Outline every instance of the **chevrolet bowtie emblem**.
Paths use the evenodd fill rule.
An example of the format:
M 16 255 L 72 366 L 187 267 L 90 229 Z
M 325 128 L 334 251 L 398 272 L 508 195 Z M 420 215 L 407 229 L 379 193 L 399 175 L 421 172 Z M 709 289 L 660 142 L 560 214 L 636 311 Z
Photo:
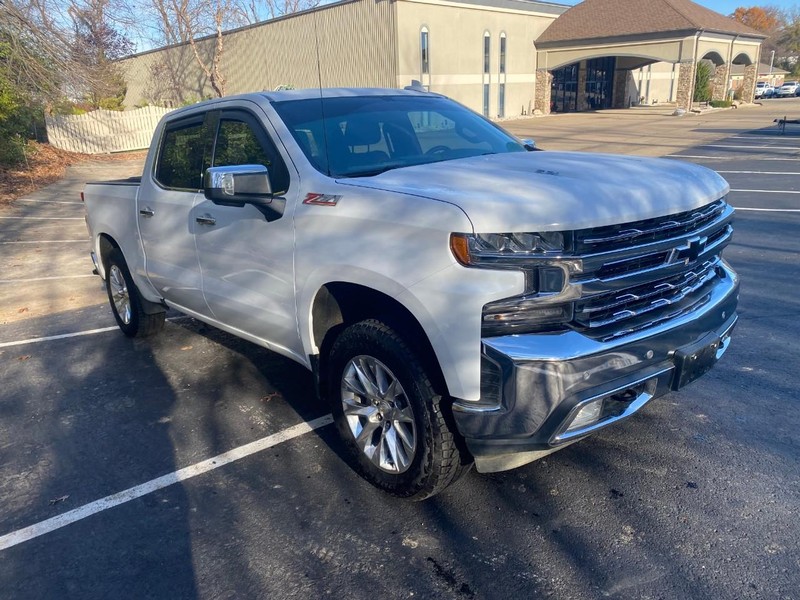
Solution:
M 671 264 L 682 262 L 685 266 L 697 260 L 700 255 L 705 249 L 708 241 L 708 237 L 698 237 L 689 238 L 685 244 L 673 249 L 668 256 L 666 263 Z

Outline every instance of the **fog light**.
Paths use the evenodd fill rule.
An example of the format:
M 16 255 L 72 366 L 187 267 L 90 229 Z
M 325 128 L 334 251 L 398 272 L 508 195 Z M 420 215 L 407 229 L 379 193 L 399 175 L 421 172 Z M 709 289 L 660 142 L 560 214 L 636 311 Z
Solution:
M 575 416 L 566 431 L 574 431 L 591 425 L 600 420 L 603 404 L 603 399 L 601 398 L 589 402 L 580 409 Z

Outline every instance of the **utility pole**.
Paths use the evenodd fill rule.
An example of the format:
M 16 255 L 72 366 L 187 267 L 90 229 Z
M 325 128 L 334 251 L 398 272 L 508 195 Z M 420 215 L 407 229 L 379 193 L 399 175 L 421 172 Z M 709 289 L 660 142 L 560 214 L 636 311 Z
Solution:
M 772 76 L 775 53 L 775 50 L 772 50 L 771 53 L 770 65 L 769 72 L 769 76 L 770 86 L 774 87 L 774 81 Z

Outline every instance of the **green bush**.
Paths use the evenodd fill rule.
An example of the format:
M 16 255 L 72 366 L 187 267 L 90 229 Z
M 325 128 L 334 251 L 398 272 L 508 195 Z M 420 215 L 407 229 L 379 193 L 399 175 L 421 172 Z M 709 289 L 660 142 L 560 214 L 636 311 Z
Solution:
M 697 63 L 696 71 L 694 97 L 694 102 L 706 102 L 711 100 L 712 92 L 711 83 L 714 72 L 713 64 L 706 61 L 701 61 Z
M 732 102 L 729 100 L 711 100 L 709 103 L 710 106 L 714 108 L 728 108 L 732 106 Z

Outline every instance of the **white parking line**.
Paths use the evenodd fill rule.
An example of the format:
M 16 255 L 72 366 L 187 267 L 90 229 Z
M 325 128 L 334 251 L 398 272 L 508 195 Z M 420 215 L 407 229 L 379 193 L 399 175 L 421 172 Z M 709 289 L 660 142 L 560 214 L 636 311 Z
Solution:
M 786 172 L 764 171 L 733 170 L 717 170 L 716 173 L 729 174 L 752 174 L 775 175 L 800 175 L 800 172 Z
M 0 242 L 0 245 L 19 244 L 46 244 L 69 243 L 87 243 L 91 241 L 87 238 L 88 239 L 76 240 L 48 240 L 26 241 L 10 241 Z
M 783 212 L 796 213 L 800 212 L 800 209 L 780 209 L 766 208 L 744 207 L 736 207 L 735 210 L 738 211 L 750 211 L 773 212 Z
M 790 139 L 798 136 L 787 136 L 778 132 L 775 133 L 770 135 L 747 135 L 731 136 L 729 139 L 775 139 L 779 140 L 784 139 Z
M 765 193 L 770 193 L 793 194 L 800 194 L 800 191 L 778 190 L 751 189 L 731 189 L 730 192 L 742 192 Z
M 332 416 L 329 414 L 314 420 L 302 423 L 213 457 L 125 490 L 105 497 L 57 516 L 16 531 L 0 536 L 0 550 L 4 550 L 61 528 L 96 514 L 172 485 L 211 471 L 326 426 L 333 422 Z
M 5 220 L 84 220 L 84 217 L 0 217 L 0 219 Z
M 10 347 L 58 340 L 84 336 L 93 335 L 110 331 L 117 330 L 118 326 L 110 326 L 108 327 L 100 328 L 50 336 L 5 342 L 0 342 L 0 349 Z M 169 322 L 175 322 L 193 318 L 186 315 L 181 315 L 165 319 Z
M 32 199 L 18 198 L 15 202 L 22 202 L 45 203 L 50 203 L 72 205 L 81 205 L 84 203 L 77 201 L 58 201 L 44 200 Z
M 59 276 L 44 277 L 24 279 L 0 279 L 0 284 L 26 283 L 33 282 L 54 280 L 71 279 L 95 277 L 95 275 L 90 273 L 90 274 Z
M 71 338 L 98 334 L 118 329 L 117 325 L 108 327 L 100 328 L 90 330 L 50 336 L 5 342 L 0 343 L 0 348 L 4 348 L 37 343 Z
M 665 158 L 689 159 L 688 158 L 694 159 L 713 160 L 746 160 L 746 157 L 739 155 L 713 156 L 701 155 L 674 155 L 666 155 Z M 795 161 L 799 160 L 798 158 L 778 157 L 758 157 L 757 161 Z
M 747 149 L 765 149 L 774 150 L 778 149 L 783 150 L 791 150 L 793 151 L 800 150 L 800 147 L 765 146 L 745 145 L 736 145 L 714 144 L 704 144 L 697 147 L 718 148 Z

